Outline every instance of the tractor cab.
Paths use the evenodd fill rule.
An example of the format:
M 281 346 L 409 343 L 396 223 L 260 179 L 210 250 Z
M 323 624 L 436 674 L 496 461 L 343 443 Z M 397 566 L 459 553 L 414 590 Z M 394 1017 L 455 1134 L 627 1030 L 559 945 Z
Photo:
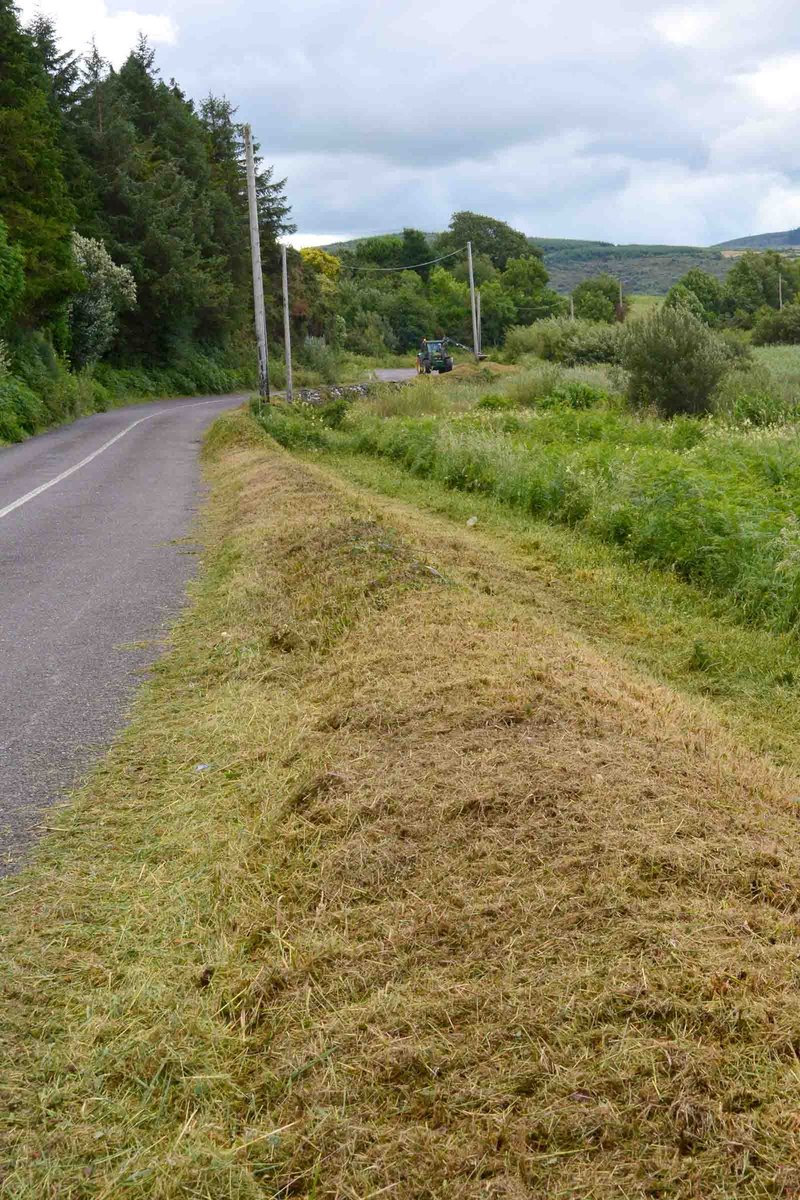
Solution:
M 448 353 L 445 339 L 430 339 L 424 338 L 417 356 L 417 373 L 429 374 L 433 371 L 444 373 L 451 371 L 453 367 L 453 357 Z

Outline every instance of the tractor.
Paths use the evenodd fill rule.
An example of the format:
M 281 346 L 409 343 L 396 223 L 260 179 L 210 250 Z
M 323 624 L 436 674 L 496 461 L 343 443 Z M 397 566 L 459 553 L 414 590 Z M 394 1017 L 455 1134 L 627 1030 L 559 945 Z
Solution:
M 443 374 L 453 369 L 453 359 L 447 350 L 447 343 L 449 339 L 423 339 L 421 348 L 417 355 L 417 374 L 430 374 L 433 370 Z

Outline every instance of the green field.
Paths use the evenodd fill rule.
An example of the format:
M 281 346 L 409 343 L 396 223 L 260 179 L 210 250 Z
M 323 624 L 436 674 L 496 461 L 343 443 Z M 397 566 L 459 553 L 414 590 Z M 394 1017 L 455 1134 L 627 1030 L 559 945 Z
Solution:
M 628 315 L 628 319 L 637 319 L 646 316 L 655 310 L 664 299 L 661 295 L 631 294 L 629 298 L 631 305 Z
M 570 527 L 617 548 L 630 560 L 670 571 L 726 605 L 740 620 L 781 631 L 793 630 L 800 619 L 800 538 L 796 514 L 800 506 L 800 452 L 794 418 L 779 426 L 753 427 L 750 418 L 732 426 L 730 414 L 700 419 L 681 416 L 670 422 L 626 410 L 615 368 L 598 367 L 569 370 L 528 362 L 524 369 L 504 378 L 482 381 L 422 381 L 408 392 L 387 391 L 352 411 L 339 428 L 327 429 L 321 421 L 277 409 L 269 419 L 269 430 L 286 445 L 308 445 L 385 458 L 449 488 L 492 497 L 514 509 Z M 759 351 L 759 358 L 795 409 L 800 401 L 800 350 L 791 347 Z

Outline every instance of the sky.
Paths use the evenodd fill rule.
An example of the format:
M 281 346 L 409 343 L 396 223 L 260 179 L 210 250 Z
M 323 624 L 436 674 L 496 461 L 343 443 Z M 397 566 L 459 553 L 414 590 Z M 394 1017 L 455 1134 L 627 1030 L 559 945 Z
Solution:
M 452 212 L 463 208 L 496 216 L 534 236 L 592 238 L 610 241 L 703 244 L 800 225 L 800 32 L 795 0 L 739 0 L 676 6 L 648 0 L 445 0 L 277 0 L 270 5 L 251 0 L 22 0 L 24 19 L 38 9 L 54 17 L 65 44 L 82 51 L 93 36 L 106 58 L 118 66 L 140 30 L 151 40 L 164 78 L 175 77 L 189 97 L 226 94 L 251 124 L 264 156 L 287 181 L 300 245 L 411 227 L 444 229 Z

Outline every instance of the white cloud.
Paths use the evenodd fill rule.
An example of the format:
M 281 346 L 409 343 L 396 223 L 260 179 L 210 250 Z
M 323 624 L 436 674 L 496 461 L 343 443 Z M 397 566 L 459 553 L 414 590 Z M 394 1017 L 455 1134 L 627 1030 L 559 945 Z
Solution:
M 796 228 L 800 223 L 800 184 L 791 184 L 779 179 L 766 186 L 756 209 L 755 225 L 758 230 L 767 232 Z
M 654 15 L 652 23 L 654 28 L 665 40 L 675 45 L 693 47 L 701 45 L 707 41 L 717 22 L 716 14 L 705 8 L 676 8 L 662 11 Z
M 80 52 L 85 52 L 92 40 L 96 41 L 100 53 L 115 66 L 119 66 L 131 49 L 140 33 L 144 34 L 153 45 L 175 43 L 178 32 L 177 24 L 169 15 L 128 10 L 111 11 L 104 0 L 80 0 L 79 4 L 71 0 L 22 0 L 21 8 L 24 21 L 30 20 L 39 10 L 54 18 L 63 44 Z
M 768 109 L 779 112 L 795 111 L 800 107 L 800 53 L 790 53 L 773 57 L 761 63 L 755 71 L 741 74 L 738 78 L 745 88 Z

